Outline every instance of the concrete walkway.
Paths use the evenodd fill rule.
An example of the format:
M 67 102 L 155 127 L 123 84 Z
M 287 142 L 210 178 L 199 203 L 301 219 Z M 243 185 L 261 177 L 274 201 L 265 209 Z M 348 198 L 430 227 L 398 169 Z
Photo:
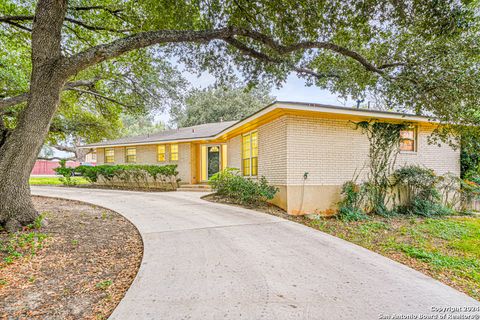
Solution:
M 449 287 L 407 267 L 362 248 L 329 235 L 286 220 L 245 209 L 207 202 L 200 199 L 203 194 L 186 192 L 152 193 L 52 187 L 32 187 L 33 194 L 79 200 L 107 207 L 122 214 L 136 225 L 144 240 L 144 256 L 138 275 L 122 301 L 112 315 L 111 319 L 287 319 L 385 319 L 393 314 L 418 316 L 428 314 L 450 315 L 446 313 L 431 312 L 433 307 L 447 307 L 480 306 L 480 303 Z M 480 313 L 466 312 L 467 316 Z

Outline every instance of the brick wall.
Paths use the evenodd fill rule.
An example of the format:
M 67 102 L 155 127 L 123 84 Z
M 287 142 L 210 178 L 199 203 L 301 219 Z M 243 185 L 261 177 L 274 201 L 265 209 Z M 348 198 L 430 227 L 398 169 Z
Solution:
M 346 120 L 331 119 L 290 115 L 286 115 L 258 127 L 259 149 L 258 168 L 260 176 L 265 176 L 270 183 L 278 185 L 302 185 L 304 172 L 309 172 L 306 185 L 323 185 L 338 186 L 358 175 L 360 179 L 365 178 L 368 171 L 368 153 L 369 143 L 367 138 L 361 131 L 354 128 L 354 124 Z M 434 170 L 439 174 L 450 172 L 459 175 L 460 171 L 459 152 L 444 144 L 440 146 L 428 144 L 428 137 L 432 132 L 432 126 L 418 126 L 417 153 L 400 153 L 397 160 L 397 166 L 408 164 L 414 164 L 423 165 Z M 178 167 L 182 181 L 190 182 L 192 169 L 191 162 L 192 158 L 191 143 L 180 143 Z M 229 167 L 241 168 L 241 136 L 239 135 L 227 141 Z M 137 146 L 137 163 L 152 164 L 167 164 L 171 162 L 157 163 L 157 145 L 152 145 Z M 115 163 L 125 163 L 125 147 L 115 147 Z M 97 151 L 97 164 L 104 164 L 104 149 L 100 147 Z M 169 148 L 167 148 L 167 160 L 169 157 Z
M 169 161 L 170 157 L 170 149 L 167 145 L 166 152 L 166 157 L 167 161 L 163 162 L 157 162 L 157 145 L 141 145 L 135 146 L 136 148 L 137 164 L 148 164 L 159 165 L 176 164 L 178 165 L 179 177 L 183 182 L 190 183 L 191 177 L 191 168 L 190 164 L 191 158 L 191 143 L 179 143 L 179 161 Z M 125 151 L 126 147 L 115 147 L 115 164 L 125 164 Z M 104 164 L 104 148 L 99 148 L 97 151 L 97 165 Z
M 114 154 L 115 164 L 125 164 L 125 147 L 115 147 L 114 150 Z
M 270 183 L 275 184 L 285 184 L 287 175 L 287 156 L 286 152 L 287 136 L 287 117 L 283 116 L 258 128 L 258 176 L 265 176 Z M 239 135 L 227 141 L 228 155 L 228 167 L 241 169 L 242 165 L 242 136 Z
M 259 127 L 258 130 L 258 170 L 259 176 L 265 176 L 270 183 L 275 184 L 286 184 L 287 180 L 287 117 L 283 116 L 277 119 Z
M 303 184 L 303 172 L 310 172 L 306 184 L 339 185 L 359 174 L 360 179 L 364 178 L 368 170 L 368 152 L 369 142 L 365 135 L 359 130 L 355 130 L 354 124 L 346 120 L 341 120 L 317 118 L 289 115 L 287 119 L 287 157 L 288 161 L 287 184 Z M 418 126 L 418 147 L 416 153 L 400 153 L 397 159 L 397 166 L 408 164 L 423 165 L 434 170 L 439 174 L 450 172 L 460 175 L 459 153 L 443 143 L 440 147 L 428 144 L 427 140 L 433 129 L 427 126 Z
M 423 126 L 418 127 L 418 132 L 417 147 L 418 145 L 417 153 L 399 153 L 397 160 L 397 166 L 402 166 L 408 164 L 420 164 L 432 169 L 438 174 L 444 174 L 450 172 L 458 176 L 460 175 L 460 150 L 453 150 L 448 144 L 443 144 L 439 147 L 436 145 L 428 143 L 428 138 L 432 133 L 434 129 Z
M 97 165 L 101 165 L 104 164 L 104 148 L 98 148 L 97 150 L 96 148 L 97 158 Z
M 242 148 L 241 141 L 241 135 L 239 135 L 227 141 L 227 166 L 231 168 L 234 168 L 241 169 L 241 161 L 242 153 L 241 146 Z

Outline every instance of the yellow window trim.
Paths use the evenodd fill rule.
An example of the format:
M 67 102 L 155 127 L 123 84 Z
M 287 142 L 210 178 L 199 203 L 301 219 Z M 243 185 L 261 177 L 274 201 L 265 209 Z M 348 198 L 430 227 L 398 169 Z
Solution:
M 170 161 L 178 161 L 179 157 L 178 144 L 171 144 L 170 147 Z
M 166 145 L 164 144 L 162 144 L 157 146 L 157 161 L 160 162 L 165 162 L 166 160 Z
M 413 132 L 413 138 L 400 138 L 400 152 L 405 153 L 416 153 L 418 148 L 418 130 L 417 126 L 411 126 L 403 130 L 401 130 L 400 135 L 402 131 L 414 131 Z M 408 150 L 402 149 L 402 142 L 405 141 L 412 141 L 413 149 L 414 150 Z
M 115 161 L 115 149 L 113 148 L 105 148 L 104 155 L 104 162 L 107 163 L 114 163 Z
M 125 152 L 125 162 L 128 163 L 136 163 L 137 159 L 136 158 L 136 147 L 126 147 Z
M 242 172 L 243 176 L 248 176 L 253 177 L 258 176 L 258 131 L 254 130 L 254 131 L 249 132 L 242 135 Z

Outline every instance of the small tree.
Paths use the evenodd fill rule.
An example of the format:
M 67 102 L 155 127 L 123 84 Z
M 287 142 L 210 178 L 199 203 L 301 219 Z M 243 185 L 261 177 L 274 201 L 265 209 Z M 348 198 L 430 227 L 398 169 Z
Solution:
M 66 166 L 66 161 L 67 160 L 63 159 L 59 161 L 59 167 L 53 169 L 59 175 L 61 175 L 60 180 L 64 185 L 71 186 L 76 184 L 75 180 L 71 178 L 73 177 L 75 172 L 75 168 Z

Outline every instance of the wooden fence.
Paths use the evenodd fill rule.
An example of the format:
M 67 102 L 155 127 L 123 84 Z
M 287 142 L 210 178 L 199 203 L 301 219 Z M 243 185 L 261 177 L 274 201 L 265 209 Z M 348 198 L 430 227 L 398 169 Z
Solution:
M 43 160 L 37 160 L 31 173 L 31 175 L 55 175 L 55 171 L 52 169 L 59 167 L 59 162 L 57 161 Z M 66 165 L 69 167 L 76 167 L 80 165 L 80 162 L 72 161 L 67 161 Z
M 472 199 L 471 210 L 474 211 L 480 212 L 480 199 L 474 199 L 473 201 Z

